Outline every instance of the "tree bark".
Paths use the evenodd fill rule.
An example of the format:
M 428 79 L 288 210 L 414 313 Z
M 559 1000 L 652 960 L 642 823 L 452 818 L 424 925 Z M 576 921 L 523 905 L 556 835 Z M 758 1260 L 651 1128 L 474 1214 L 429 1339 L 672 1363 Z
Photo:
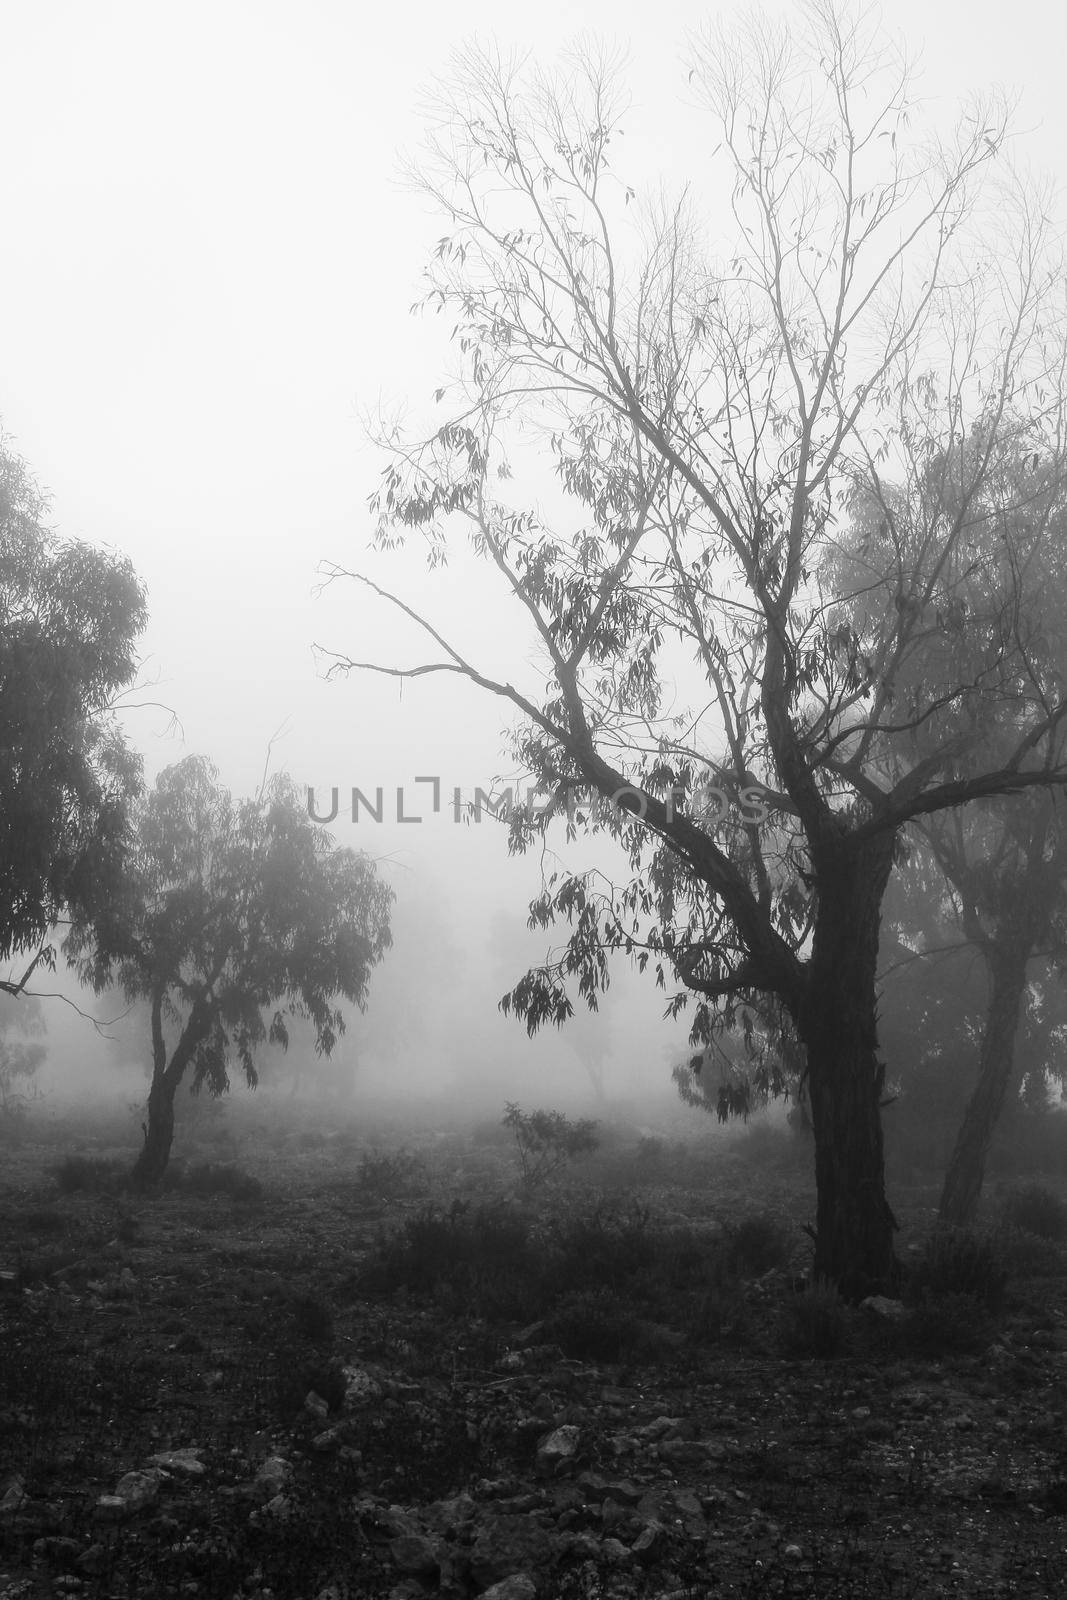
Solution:
M 835 1283 L 845 1297 L 854 1300 L 893 1288 L 899 1273 L 892 1244 L 896 1223 L 886 1198 L 881 1106 L 885 1070 L 877 1050 L 876 977 L 881 904 L 892 863 L 893 839 L 891 834 L 858 843 L 842 839 L 819 851 L 819 901 L 804 997 L 796 1023 L 807 1052 L 807 1081 L 814 1138 L 817 1199 L 814 1276 Z
M 946 1173 L 939 1206 L 939 1220 L 950 1225 L 965 1226 L 972 1220 L 984 1180 L 985 1166 L 991 1141 L 1013 1073 L 1015 1043 L 1026 989 L 1029 948 L 1016 947 L 1003 954 L 989 951 L 991 990 L 979 1061 L 978 1081 L 966 1109 Z
M 195 1003 L 177 1046 L 168 1065 L 162 1027 L 162 995 L 155 995 L 152 1002 L 153 1075 L 148 1098 L 144 1145 L 131 1173 L 133 1188 L 143 1191 L 155 1187 L 161 1182 L 168 1164 L 174 1130 L 174 1097 L 194 1053 L 209 1031 L 211 1015 L 202 1000 Z

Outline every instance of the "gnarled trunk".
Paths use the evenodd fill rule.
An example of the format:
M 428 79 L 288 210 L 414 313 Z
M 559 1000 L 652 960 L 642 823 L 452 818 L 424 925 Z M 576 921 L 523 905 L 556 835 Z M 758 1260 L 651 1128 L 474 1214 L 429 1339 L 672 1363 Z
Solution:
M 959 1227 L 970 1223 L 983 1186 L 986 1158 L 1012 1076 L 1015 1044 L 1026 986 L 1029 948 L 1016 947 L 1004 954 L 989 952 L 991 990 L 979 1061 L 978 1082 L 967 1106 L 943 1185 L 939 1209 L 940 1220 Z
M 807 1080 L 815 1147 L 817 1199 L 814 1276 L 832 1281 L 851 1300 L 892 1287 L 898 1273 L 892 1239 L 897 1225 L 886 1198 L 881 1106 L 885 1070 L 877 1054 L 876 976 L 881 903 L 892 862 L 893 838 L 880 836 L 868 841 L 838 841 L 821 855 L 818 877 L 819 902 L 803 1002 L 795 1022 L 807 1052 Z
M 201 1000 L 195 1003 L 177 1046 L 168 1065 L 162 1026 L 162 995 L 155 995 L 152 1002 L 153 1075 L 148 1098 L 144 1145 L 131 1173 L 133 1187 L 142 1190 L 153 1188 L 161 1182 L 168 1163 L 174 1133 L 174 1097 L 194 1053 L 209 1031 L 210 1021 L 208 1009 Z

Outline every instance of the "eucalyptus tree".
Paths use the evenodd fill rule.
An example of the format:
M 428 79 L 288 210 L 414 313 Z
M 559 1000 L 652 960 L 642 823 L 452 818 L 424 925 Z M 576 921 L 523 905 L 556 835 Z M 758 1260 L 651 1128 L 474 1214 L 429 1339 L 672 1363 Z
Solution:
M 173 1135 L 175 1093 L 189 1071 L 193 1088 L 221 1094 L 229 1087 L 228 1066 L 236 1058 L 250 1086 L 257 1084 L 255 1053 L 262 1044 L 288 1044 L 287 1018 L 299 1017 L 311 1024 L 317 1052 L 328 1056 L 346 1027 L 340 1000 L 364 1007 L 371 971 L 390 945 L 389 912 L 392 896 L 366 855 L 339 848 L 325 829 L 313 826 L 297 787 L 281 776 L 253 799 L 235 802 L 205 758 L 191 756 L 162 773 L 140 808 L 119 891 L 89 916 L 75 918 L 65 946 L 83 980 L 100 992 L 118 986 L 130 1001 L 145 1000 L 149 1005 L 152 1066 L 144 1144 L 132 1176 L 140 1188 L 158 1183 L 167 1167 Z
M 572 1013 L 569 980 L 587 1000 L 603 988 L 611 950 L 626 950 L 670 991 L 669 1012 L 690 1008 L 694 1044 L 768 1005 L 788 1015 L 806 1051 L 817 1186 L 815 1270 L 854 1295 L 894 1277 L 893 1218 L 885 1193 L 875 992 L 880 908 L 901 828 L 916 817 L 1064 778 L 1022 760 L 1063 709 L 1022 691 L 1009 742 L 987 757 L 960 710 L 1025 678 L 1026 639 L 977 628 L 964 678 L 931 679 L 925 704 L 902 707 L 893 682 L 924 642 L 924 616 L 951 607 L 968 525 L 936 492 L 913 496 L 922 465 L 937 454 L 960 461 L 959 504 L 967 507 L 1008 451 L 1039 450 L 1051 472 L 1064 467 L 1062 281 L 1047 210 L 1005 171 L 1006 114 L 993 102 L 972 101 L 946 136 L 918 123 L 906 61 L 852 12 L 815 0 L 789 29 L 760 16 L 693 41 L 690 88 L 703 95 L 729 203 L 709 239 L 693 197 L 644 199 L 615 166 L 624 111 L 614 67 L 588 51 L 550 74 L 471 48 L 443 86 L 415 178 L 446 218 L 420 306 L 444 314 L 454 333 L 455 365 L 435 393 L 446 417 L 423 431 L 381 430 L 389 456 L 373 505 L 380 548 L 420 537 L 440 567 L 465 527 L 525 630 L 509 675 L 494 674 L 392 589 L 339 566 L 433 641 L 433 655 L 409 664 L 336 657 L 336 670 L 374 669 L 402 678 L 443 671 L 474 683 L 518 712 L 513 746 L 548 802 L 514 811 L 512 846 L 540 843 L 553 815 L 618 838 L 631 874 L 617 885 L 590 871 L 550 877 L 530 910 L 534 922 L 570 924 L 559 958 L 522 978 L 505 1001 L 532 1029 Z M 855 626 L 857 596 L 834 587 L 832 556 L 862 495 L 877 494 L 884 477 L 903 484 L 914 521 L 900 547 L 891 599 Z M 1030 574 L 1022 553 L 995 574 L 1024 609 Z M 911 758 L 915 724 L 946 730 L 942 746 Z M 901 747 L 899 775 L 887 780 L 886 744 Z
M 134 678 L 137 662 L 135 644 L 146 618 L 144 591 L 128 560 L 78 541 L 60 539 L 47 525 L 47 500 L 24 463 L 0 436 L 0 961 L 19 959 L 21 973 L 0 982 L 0 992 L 21 994 L 37 966 L 55 964 L 49 935 L 69 907 L 87 908 L 110 891 L 121 857 L 130 803 L 141 787 L 140 762 L 123 737 L 112 712 L 115 700 Z

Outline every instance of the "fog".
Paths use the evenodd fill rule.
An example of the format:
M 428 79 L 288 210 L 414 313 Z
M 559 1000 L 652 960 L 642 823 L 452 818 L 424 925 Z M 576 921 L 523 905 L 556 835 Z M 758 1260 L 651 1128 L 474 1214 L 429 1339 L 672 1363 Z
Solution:
M 506 785 L 508 709 L 449 679 L 398 685 L 365 675 L 328 683 L 314 645 L 364 660 L 414 661 L 422 646 L 374 597 L 341 582 L 321 591 L 320 562 L 358 566 L 406 596 L 490 669 L 533 672 L 537 665 L 485 567 L 461 553 L 445 575 L 426 573 L 418 556 L 370 556 L 367 504 L 381 466 L 362 425 L 379 407 L 425 409 L 444 362 L 447 330 L 408 313 L 440 222 L 397 181 L 399 157 L 418 141 L 422 87 L 470 34 L 548 53 L 583 29 L 618 42 L 631 58 L 633 170 L 650 181 L 679 169 L 678 150 L 691 151 L 699 183 L 700 119 L 679 64 L 686 32 L 708 12 L 692 0 L 649 8 L 617 4 L 356 8 L 325 1 L 155 7 L 17 0 L 5 9 L 2 301 L 5 305 L 0 420 L 52 496 L 52 520 L 61 531 L 129 553 L 148 588 L 150 611 L 140 688 L 124 718 L 150 778 L 192 750 L 208 755 L 237 794 L 253 793 L 265 770 L 284 770 L 315 790 L 320 809 L 338 788 L 337 840 L 369 851 L 395 892 L 394 947 L 372 979 L 367 1015 L 353 1015 L 333 1068 L 362 1095 L 581 1105 L 643 1097 L 673 1105 L 670 1065 L 686 1055 L 685 1025 L 663 1023 L 664 994 L 619 965 L 592 1045 L 584 1023 L 529 1039 L 497 1002 L 551 942 L 525 930 L 526 905 L 541 885 L 542 859 L 509 857 L 502 826 L 454 820 L 450 797 Z M 1030 158 L 1057 161 L 1067 146 L 1061 71 L 1067 25 L 1060 5 L 1020 0 L 1006 28 L 1001 6 L 904 0 L 888 19 L 923 50 L 928 84 L 945 100 L 990 79 L 1024 87 Z M 55 985 L 73 1004 L 49 1000 L 47 1094 L 143 1096 L 149 1043 L 61 972 Z M 552 838 L 562 861 L 624 873 L 607 844 L 577 855 Z M 385 796 L 383 821 L 351 819 L 351 788 Z M 433 815 L 426 777 L 439 778 L 444 802 Z

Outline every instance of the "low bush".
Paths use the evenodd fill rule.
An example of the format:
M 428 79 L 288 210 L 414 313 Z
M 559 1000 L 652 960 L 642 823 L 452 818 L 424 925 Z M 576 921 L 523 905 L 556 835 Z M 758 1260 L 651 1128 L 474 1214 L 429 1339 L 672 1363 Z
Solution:
M 597 1148 L 600 1142 L 595 1121 L 583 1118 L 572 1123 L 564 1114 L 554 1110 L 540 1109 L 525 1113 L 516 1103 L 507 1103 L 502 1125 L 511 1131 L 515 1140 L 523 1184 L 529 1187 L 539 1187 L 564 1166 L 584 1154 L 589 1154 Z
M 65 1194 L 79 1192 L 102 1193 L 113 1193 L 125 1186 L 127 1177 L 123 1164 L 116 1159 L 75 1154 L 70 1154 L 53 1170 L 59 1190 Z
M 1059 1196 L 1044 1186 L 1035 1183 L 1008 1192 L 1003 1201 L 1001 1209 L 1004 1221 L 1011 1227 L 1044 1240 L 1059 1242 L 1067 1238 L 1067 1206 Z
M 356 1179 L 359 1188 L 366 1196 L 384 1200 L 401 1198 L 421 1193 L 425 1188 L 425 1174 L 423 1164 L 417 1157 L 401 1149 L 395 1151 L 365 1150 L 360 1158 Z
M 631 1309 L 614 1293 L 601 1287 L 565 1295 L 545 1320 L 543 1335 L 545 1341 L 558 1345 L 565 1356 L 580 1360 L 615 1362 L 626 1359 L 637 1351 L 642 1342 L 642 1325 Z
M 732 1270 L 740 1277 L 758 1277 L 773 1269 L 785 1269 L 791 1260 L 794 1244 L 792 1230 L 778 1218 L 766 1211 L 747 1216 L 737 1223 L 727 1225 L 725 1232 L 725 1245 Z
M 164 1185 L 185 1193 L 204 1197 L 222 1195 L 238 1201 L 254 1201 L 262 1199 L 264 1191 L 261 1181 L 237 1167 L 229 1164 L 203 1163 L 180 1170 L 176 1169 L 164 1179 Z
M 991 1312 L 1002 1306 L 1008 1276 L 1001 1249 L 994 1239 L 963 1229 L 938 1227 L 928 1239 L 922 1252 L 910 1268 L 905 1296 L 914 1303 L 944 1296 L 968 1296 Z
M 995 1330 L 987 1301 L 976 1293 L 947 1291 L 938 1294 L 926 1293 L 910 1308 L 909 1314 L 900 1326 L 897 1348 L 926 1356 L 974 1353 L 986 1348 L 992 1340 Z
M 828 1284 L 816 1283 L 790 1298 L 785 1307 L 780 1326 L 780 1337 L 783 1350 L 790 1356 L 829 1360 L 845 1354 L 850 1341 L 850 1327 L 847 1309 L 836 1289 Z

